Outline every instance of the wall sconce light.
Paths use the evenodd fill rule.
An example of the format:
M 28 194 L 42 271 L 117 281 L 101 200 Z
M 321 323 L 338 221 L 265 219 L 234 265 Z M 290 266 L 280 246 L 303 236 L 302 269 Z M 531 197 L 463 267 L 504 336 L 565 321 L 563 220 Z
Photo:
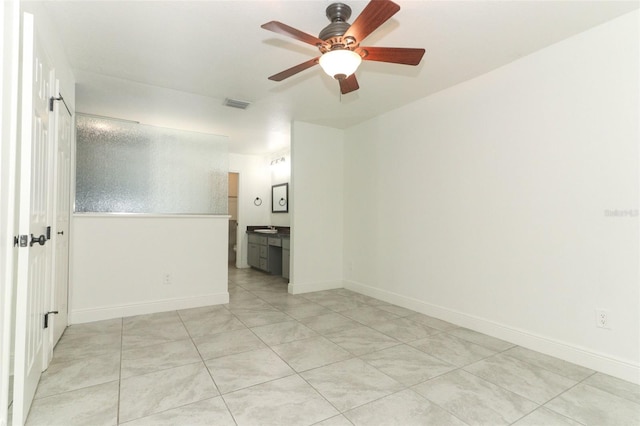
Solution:
M 285 157 L 281 157 L 279 158 L 273 159 L 270 164 L 272 166 L 274 166 L 278 164 L 286 162 L 285 161 Z

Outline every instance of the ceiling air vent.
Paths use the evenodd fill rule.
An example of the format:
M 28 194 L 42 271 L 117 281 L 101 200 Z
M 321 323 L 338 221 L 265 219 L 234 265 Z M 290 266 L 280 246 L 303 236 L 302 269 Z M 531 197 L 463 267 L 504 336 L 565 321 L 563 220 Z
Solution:
M 224 105 L 229 107 L 241 109 L 246 109 L 250 104 L 250 102 L 234 99 L 226 98 L 224 102 Z

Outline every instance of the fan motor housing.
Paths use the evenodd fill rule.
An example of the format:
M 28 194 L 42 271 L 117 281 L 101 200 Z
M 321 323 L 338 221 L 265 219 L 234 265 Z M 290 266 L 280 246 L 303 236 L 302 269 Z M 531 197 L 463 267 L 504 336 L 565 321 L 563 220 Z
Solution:
M 332 22 L 324 28 L 320 33 L 318 38 L 325 40 L 332 38 L 341 36 L 349 29 L 350 25 L 347 21 L 350 17 L 352 12 L 351 8 L 347 5 L 343 3 L 333 3 L 326 8 L 326 16 Z

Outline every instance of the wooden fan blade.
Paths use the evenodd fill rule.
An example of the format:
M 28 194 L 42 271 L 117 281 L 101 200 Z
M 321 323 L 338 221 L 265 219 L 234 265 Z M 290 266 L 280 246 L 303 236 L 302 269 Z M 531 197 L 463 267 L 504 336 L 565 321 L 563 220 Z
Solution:
M 310 60 L 297 65 L 267 78 L 270 80 L 277 81 L 281 81 L 296 74 L 309 68 L 319 63 L 319 56 Z
M 425 49 L 409 48 L 372 47 L 361 47 L 355 50 L 363 57 L 363 60 L 376 61 L 400 64 L 409 65 L 418 65 L 420 62 L 425 52 Z
M 370 34 L 400 10 L 400 6 L 389 0 L 371 0 L 342 37 L 353 37 L 357 43 L 361 42 Z
M 342 94 L 346 94 L 359 89 L 359 85 L 356 78 L 355 73 L 344 79 L 339 80 L 341 92 Z
M 280 22 L 275 21 L 271 21 L 262 25 L 261 28 L 294 38 L 294 39 L 316 46 L 320 45 L 324 43 L 324 41 L 315 36 L 308 34 L 287 25 Z

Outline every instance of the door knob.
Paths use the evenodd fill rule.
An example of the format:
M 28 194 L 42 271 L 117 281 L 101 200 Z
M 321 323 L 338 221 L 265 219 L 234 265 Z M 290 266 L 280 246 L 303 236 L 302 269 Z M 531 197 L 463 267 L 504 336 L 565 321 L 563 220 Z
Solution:
M 31 236 L 30 247 L 37 243 L 41 245 L 42 246 L 44 246 L 47 240 L 46 236 L 47 235 L 43 234 L 38 237 L 35 237 L 32 233 Z
M 64 231 L 60 231 L 56 233 L 59 235 L 64 235 Z

